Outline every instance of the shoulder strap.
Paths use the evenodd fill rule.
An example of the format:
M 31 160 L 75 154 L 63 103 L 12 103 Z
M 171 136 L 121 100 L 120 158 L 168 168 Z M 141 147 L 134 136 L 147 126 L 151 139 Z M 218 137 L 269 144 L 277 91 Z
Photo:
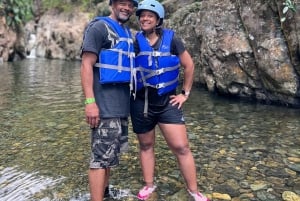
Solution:
M 162 41 L 160 47 L 160 51 L 165 52 L 170 52 L 171 50 L 171 44 L 173 39 L 174 33 L 174 31 L 169 29 L 163 29 Z
M 108 17 L 101 17 L 99 16 L 94 19 L 98 20 L 102 20 L 108 24 L 119 36 L 120 37 L 127 37 L 125 38 L 131 37 L 130 32 L 128 28 L 129 27 L 122 27 L 119 23 Z
M 136 33 L 136 39 L 138 42 L 140 49 L 140 51 L 153 51 L 153 50 L 147 41 L 145 37 L 142 32 L 143 31 L 140 31 Z

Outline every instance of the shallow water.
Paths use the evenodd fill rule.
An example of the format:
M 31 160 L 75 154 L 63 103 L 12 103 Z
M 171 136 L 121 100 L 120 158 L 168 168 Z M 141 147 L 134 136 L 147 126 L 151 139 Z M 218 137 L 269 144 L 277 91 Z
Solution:
M 89 155 L 89 129 L 84 120 L 84 111 L 83 98 L 80 82 L 80 63 L 71 61 L 48 60 L 38 59 L 28 59 L 20 62 L 0 64 L 0 147 L 1 151 L 0 160 L 0 201 L 17 200 L 67 200 L 78 201 L 89 200 L 87 174 Z M 197 166 L 199 186 L 204 193 L 211 195 L 215 192 L 231 194 L 231 197 L 241 197 L 248 193 L 253 194 L 254 198 L 249 197 L 242 200 L 263 200 L 264 196 L 275 196 L 274 200 L 280 200 L 283 191 L 292 191 L 300 194 L 300 181 L 299 177 L 300 165 L 300 119 L 299 109 L 295 109 L 250 103 L 222 98 L 210 95 L 204 89 L 194 88 L 190 97 L 184 108 L 185 112 L 191 147 L 195 156 Z M 111 194 L 114 200 L 137 200 L 135 196 L 142 183 L 138 159 L 138 146 L 134 135 L 130 129 L 130 152 L 121 156 L 121 165 L 112 171 L 111 182 Z M 156 175 L 156 182 L 159 187 L 153 200 L 176 200 L 173 196 L 185 188 L 174 158 L 158 134 L 156 149 L 157 156 Z M 268 187 L 256 189 L 257 185 L 265 185 Z M 228 185 L 234 189 L 228 190 Z

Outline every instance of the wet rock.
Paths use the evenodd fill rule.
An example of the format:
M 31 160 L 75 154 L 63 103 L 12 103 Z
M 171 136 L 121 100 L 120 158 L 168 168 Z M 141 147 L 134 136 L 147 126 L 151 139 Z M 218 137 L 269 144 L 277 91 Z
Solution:
M 288 157 L 288 159 L 287 157 L 288 161 L 296 163 L 300 163 L 300 158 L 294 157 Z
M 286 191 L 284 193 L 283 191 L 282 198 L 283 200 L 286 201 L 300 201 L 300 196 L 294 193 L 295 192 Z
M 230 201 L 231 199 L 230 195 L 226 194 L 218 193 L 212 193 L 212 197 L 213 199 L 228 200 Z
M 269 168 L 271 169 L 268 168 L 265 172 L 266 176 L 270 176 L 268 177 L 274 176 L 282 178 L 287 178 L 289 177 L 289 173 L 288 175 L 284 170 L 285 169 L 279 169 L 281 170 L 275 169 L 273 169 Z
M 218 185 L 214 187 L 214 191 L 219 192 L 224 194 L 228 194 L 232 197 L 238 197 L 240 193 L 239 192 L 239 188 L 240 188 L 238 184 L 233 180 L 229 181 L 227 181 L 226 184 Z
M 168 196 L 167 201 L 187 201 L 189 199 L 189 195 L 188 195 L 186 190 L 185 189 L 181 189 L 181 190 L 170 196 Z
M 272 194 L 266 191 L 258 191 L 256 194 L 258 199 L 262 201 L 278 201 L 278 198 Z
M 263 182 L 259 182 L 261 183 L 251 184 L 250 187 L 253 191 L 258 191 L 263 189 L 267 189 L 268 186 L 269 185 Z
M 290 169 L 295 171 L 299 173 L 300 173 L 300 164 L 287 164 L 287 165 Z

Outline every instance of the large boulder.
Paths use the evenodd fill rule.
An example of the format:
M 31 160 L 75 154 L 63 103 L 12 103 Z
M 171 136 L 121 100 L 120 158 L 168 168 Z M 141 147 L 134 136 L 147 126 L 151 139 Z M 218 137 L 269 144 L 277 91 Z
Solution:
M 30 36 L 36 32 L 36 39 L 35 43 L 29 42 L 27 49 L 29 53 L 35 47 L 36 57 L 41 57 L 51 59 L 56 59 L 73 60 L 80 59 L 79 54 L 82 41 L 83 32 L 85 27 L 89 20 L 89 14 L 81 12 L 64 13 L 52 10 L 42 15 L 37 25 L 35 31 L 29 28 L 33 33 L 26 33 Z
M 5 61 L 12 60 L 12 58 L 15 52 L 15 46 L 17 39 L 15 32 L 9 28 L 6 24 L 5 17 L 1 16 L 0 17 L 0 64 Z
M 195 61 L 197 69 L 196 79 L 207 87 L 209 91 L 233 96 L 251 98 L 270 103 L 277 103 L 287 105 L 300 106 L 299 85 L 299 77 L 298 77 L 300 66 L 299 46 L 300 32 L 300 8 L 295 12 L 289 11 L 287 21 L 281 22 L 283 5 L 283 1 L 263 1 L 265 0 L 251 1 L 211 0 L 209 1 L 195 2 L 186 6 L 180 7 L 171 15 L 168 21 L 168 25 L 176 30 L 178 35 L 183 38 Z M 175 1 L 169 0 L 167 4 L 174 5 Z

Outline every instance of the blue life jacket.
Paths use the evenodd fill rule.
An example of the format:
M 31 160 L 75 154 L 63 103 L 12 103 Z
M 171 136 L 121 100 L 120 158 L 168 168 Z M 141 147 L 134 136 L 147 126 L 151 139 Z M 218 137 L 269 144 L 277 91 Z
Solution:
M 134 58 L 135 56 L 133 44 L 133 40 L 129 28 L 124 28 L 117 22 L 108 17 L 97 17 L 93 20 L 103 20 L 119 37 L 115 45 L 110 49 L 102 49 L 99 53 L 98 58 L 98 62 L 94 66 L 99 68 L 100 78 L 99 82 L 102 84 L 111 83 L 126 83 L 131 81 L 131 71 L 134 66 Z
M 174 34 L 172 30 L 167 29 L 163 29 L 161 43 L 157 51 L 152 48 L 142 33 L 143 32 L 137 32 L 136 39 L 139 44 L 140 50 L 139 54 L 135 57 L 135 67 L 134 71 L 135 81 L 136 92 L 144 87 L 152 87 L 158 89 L 158 94 L 162 95 L 173 90 L 177 88 L 179 77 L 179 73 L 180 61 L 177 55 L 171 55 L 171 44 Z

